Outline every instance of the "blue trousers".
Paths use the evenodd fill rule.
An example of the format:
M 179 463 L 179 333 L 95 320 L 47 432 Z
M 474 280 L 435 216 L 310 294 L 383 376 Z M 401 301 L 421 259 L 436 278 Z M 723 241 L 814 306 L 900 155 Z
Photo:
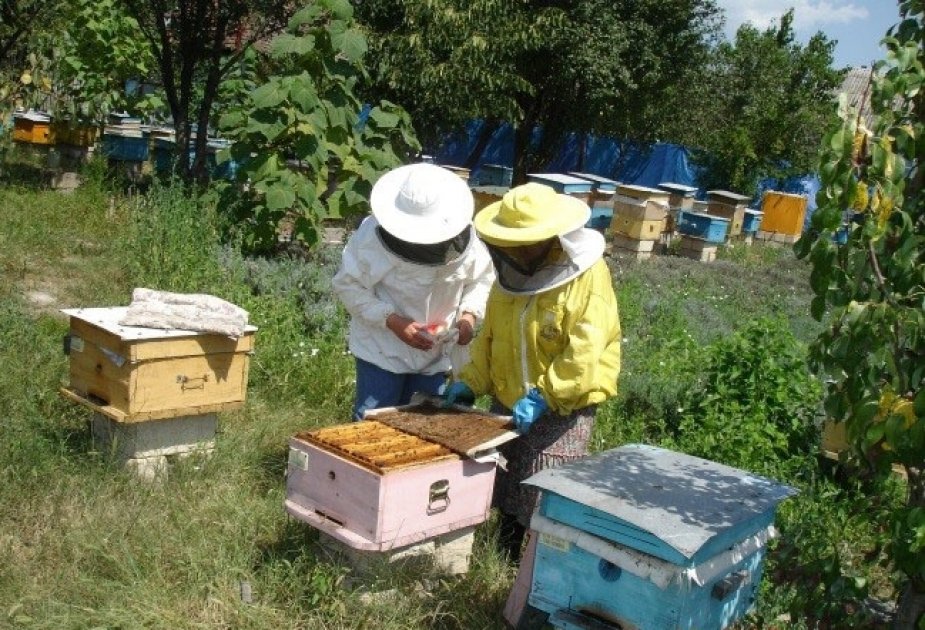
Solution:
M 420 392 L 432 395 L 438 395 L 444 384 L 445 376 L 441 373 L 431 375 L 412 373 L 392 373 L 362 359 L 356 357 L 356 397 L 353 410 L 353 420 L 360 420 L 367 409 L 408 404 L 412 395 L 416 392 Z

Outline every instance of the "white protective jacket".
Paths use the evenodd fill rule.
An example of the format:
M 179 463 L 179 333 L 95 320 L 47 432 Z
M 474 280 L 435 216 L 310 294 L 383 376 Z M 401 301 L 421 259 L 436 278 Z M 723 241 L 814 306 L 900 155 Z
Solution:
M 377 233 L 378 222 L 371 216 L 363 221 L 346 245 L 340 268 L 333 280 L 334 290 L 351 316 L 349 335 L 349 349 L 357 357 L 393 373 L 436 374 L 450 369 L 450 348 L 438 343 L 428 352 L 408 346 L 386 327 L 386 319 L 393 312 L 418 322 L 433 324 L 444 323 L 450 330 L 461 313 L 470 311 L 480 322 L 494 277 L 492 262 L 486 248 L 473 231 L 466 249 L 456 260 L 444 265 L 427 265 L 410 262 L 394 254 L 383 245 Z

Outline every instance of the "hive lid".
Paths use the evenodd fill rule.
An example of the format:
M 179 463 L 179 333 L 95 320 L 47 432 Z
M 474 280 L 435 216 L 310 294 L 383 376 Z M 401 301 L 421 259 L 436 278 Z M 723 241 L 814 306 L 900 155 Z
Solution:
M 12 115 L 14 119 L 19 119 L 28 120 L 32 122 L 42 122 L 46 123 L 51 121 L 51 115 L 45 112 L 33 110 L 29 110 L 25 112 L 16 112 Z
M 474 186 L 470 188 L 474 192 L 482 193 L 488 195 L 502 197 L 510 188 L 506 186 Z
M 527 175 L 528 179 L 543 181 L 549 181 L 567 185 L 579 185 L 585 187 L 590 190 L 592 185 L 589 180 L 569 175 L 557 173 L 531 173 Z
M 594 174 L 578 172 L 569 172 L 568 175 L 593 182 L 599 185 L 603 184 L 615 187 L 620 184 L 618 181 Z
M 729 200 L 736 202 L 747 202 L 751 200 L 752 197 L 729 191 L 723 190 L 711 190 L 707 192 L 708 199 Z
M 782 500 L 797 493 L 795 489 L 747 472 L 703 459 L 651 446 L 631 444 L 555 468 L 546 469 L 527 479 L 525 483 L 611 515 L 650 533 L 689 559 L 712 537 L 771 510 Z
M 617 189 L 617 193 L 621 195 L 638 198 L 651 198 L 666 199 L 669 197 L 669 193 L 663 190 L 661 190 L 644 186 L 625 184 L 621 184 Z
M 693 211 L 689 210 L 685 210 L 680 213 L 684 216 L 691 216 L 704 218 L 708 219 L 712 221 L 728 222 L 731 220 L 728 218 L 722 217 L 703 212 Z
M 456 405 L 446 408 L 442 406 L 442 399 L 431 397 L 419 393 L 414 395 L 411 405 L 367 410 L 363 419 L 374 420 L 433 443 L 439 444 L 460 455 L 476 458 L 488 451 L 519 436 L 513 429 L 513 424 L 510 417 L 493 414 L 467 407 Z
M 698 191 L 697 187 L 691 186 L 670 182 L 663 182 L 658 184 L 659 188 L 669 192 L 687 197 L 693 196 Z
M 60 309 L 63 314 L 86 322 L 117 336 L 123 340 L 148 340 L 168 338 L 196 336 L 210 333 L 196 331 L 173 329 L 160 329 L 132 326 L 125 326 L 118 323 L 125 317 L 128 307 L 96 307 L 92 308 Z M 256 326 L 248 324 L 244 328 L 244 333 L 252 333 L 258 330 Z

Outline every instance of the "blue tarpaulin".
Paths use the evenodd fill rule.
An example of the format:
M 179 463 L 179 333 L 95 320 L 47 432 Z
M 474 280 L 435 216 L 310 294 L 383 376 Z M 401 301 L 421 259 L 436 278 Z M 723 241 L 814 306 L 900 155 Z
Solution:
M 587 173 L 596 174 L 626 183 L 653 187 L 662 182 L 672 182 L 686 185 L 697 186 L 695 170 L 690 163 L 689 152 L 686 148 L 676 144 L 658 143 L 645 150 L 635 147 L 627 148 L 628 154 L 621 159 L 621 144 L 609 138 L 588 137 L 584 148 L 585 154 L 583 164 L 579 158 L 581 145 L 578 134 L 571 134 L 560 151 L 544 169 L 548 172 L 564 172 L 580 170 Z M 480 121 L 470 121 L 462 132 L 447 138 L 434 154 L 438 163 L 452 165 L 461 165 L 465 163 L 477 142 L 484 123 Z M 478 168 L 484 164 L 513 165 L 514 128 L 509 124 L 503 124 L 495 130 L 473 169 L 473 181 L 478 182 Z

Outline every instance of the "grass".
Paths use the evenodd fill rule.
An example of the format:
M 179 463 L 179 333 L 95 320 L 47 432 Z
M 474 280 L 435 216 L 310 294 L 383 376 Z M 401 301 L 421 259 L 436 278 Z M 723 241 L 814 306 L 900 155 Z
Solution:
M 494 520 L 478 528 L 472 568 L 466 576 L 452 580 L 427 572 L 384 571 L 363 588 L 317 550 L 312 529 L 287 517 L 283 509 L 288 437 L 299 431 L 348 419 L 353 387 L 352 359 L 344 350 L 345 317 L 329 293 L 330 276 L 337 264 L 337 250 L 323 250 L 305 258 L 247 259 L 219 240 L 212 210 L 175 187 L 155 187 L 143 198 L 115 194 L 99 173 L 71 197 L 0 180 L 0 265 L 0 408 L 5 410 L 0 436 L 0 584 L 0 627 L 29 628 L 496 628 L 516 569 L 496 553 Z M 60 341 L 68 326 L 58 307 L 127 304 L 134 286 L 213 293 L 244 306 L 260 329 L 251 366 L 247 405 L 240 411 L 221 414 L 215 452 L 210 459 L 192 458 L 173 464 L 167 481 L 147 485 L 127 474 L 89 438 L 87 413 L 56 394 L 68 371 Z M 701 367 L 710 350 L 764 316 L 782 320 L 798 345 L 812 340 L 820 326 L 809 318 L 808 270 L 787 248 L 757 245 L 729 250 L 715 263 L 703 264 L 678 258 L 658 258 L 642 263 L 612 263 L 625 336 L 621 395 L 601 409 L 595 434 L 596 450 L 631 442 L 665 444 L 698 437 L 677 433 L 692 422 L 680 408 L 702 384 Z M 742 627 L 773 627 L 781 614 L 791 615 L 794 627 L 811 627 L 821 601 L 833 620 L 847 614 L 825 579 L 856 586 L 861 578 L 874 581 L 877 596 L 890 597 L 890 573 L 862 554 L 875 552 L 882 537 L 877 522 L 893 503 L 889 492 L 870 510 L 859 509 L 868 491 L 831 479 L 801 451 L 792 480 L 804 493 L 784 506 L 778 524 L 786 534 L 772 555 L 758 613 Z M 397 597 L 365 601 L 364 588 L 397 592 Z M 800 581 L 821 576 L 817 593 Z M 863 628 L 864 618 L 854 615 L 852 625 Z M 851 541 L 850 551 L 835 541 Z

